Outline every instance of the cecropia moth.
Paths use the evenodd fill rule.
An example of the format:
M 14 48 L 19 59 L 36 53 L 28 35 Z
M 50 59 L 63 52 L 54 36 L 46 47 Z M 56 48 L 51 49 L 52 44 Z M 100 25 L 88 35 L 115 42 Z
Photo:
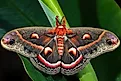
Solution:
M 2 46 L 6 49 L 20 54 L 30 59 L 31 62 L 36 68 L 45 73 L 53 75 L 58 73 L 60 72 L 65 75 L 72 75 L 79 72 L 79 71 L 83 69 L 88 62 L 93 58 L 106 52 L 112 51 L 118 47 L 120 43 L 120 41 L 117 36 L 113 33 L 109 31 L 103 29 L 88 27 L 80 27 L 68 28 L 66 27 L 66 23 L 65 16 L 60 23 L 57 16 L 56 19 L 56 26 L 55 28 L 49 27 L 29 27 L 19 28 L 11 31 L 6 34 L 5 35 L 2 39 L 1 42 Z

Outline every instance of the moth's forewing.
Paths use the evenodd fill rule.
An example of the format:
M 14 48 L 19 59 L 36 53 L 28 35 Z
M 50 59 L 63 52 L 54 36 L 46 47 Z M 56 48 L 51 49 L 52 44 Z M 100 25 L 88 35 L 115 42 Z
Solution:
M 82 54 L 87 58 L 93 58 L 97 56 L 106 52 L 112 51 L 118 47 L 120 43 L 120 41 L 117 36 L 113 33 L 109 31 L 102 29 L 97 28 L 85 27 L 80 27 L 76 28 L 71 28 L 71 31 L 72 29 L 75 34 L 76 32 L 76 36 L 75 36 L 71 38 L 69 38 L 74 45 L 77 46 L 78 51 L 82 52 L 80 53 Z M 83 39 L 83 37 L 85 34 L 89 34 L 91 38 L 89 39 Z
M 40 52 L 43 48 L 43 46 L 41 46 L 41 41 L 40 43 L 39 38 L 37 41 L 35 38 L 35 40 L 30 38 L 31 34 L 35 32 L 36 33 L 41 36 L 42 35 L 48 31 L 48 29 L 52 29 L 50 28 L 46 28 L 40 27 L 42 28 L 38 27 L 26 27 L 24 28 L 19 28 L 11 31 L 4 35 L 1 41 L 2 46 L 7 49 L 11 51 L 13 51 L 28 57 L 31 57 L 36 54 Z M 11 44 L 6 43 L 11 41 L 12 38 L 14 41 L 14 42 L 15 43 Z M 37 48 L 39 49 L 35 48 L 36 47 L 35 44 L 36 44 L 40 45 L 40 47 L 39 47 Z M 34 47 L 33 47 L 30 45 L 34 45 Z M 44 37 L 40 38 L 43 39 L 44 39 Z

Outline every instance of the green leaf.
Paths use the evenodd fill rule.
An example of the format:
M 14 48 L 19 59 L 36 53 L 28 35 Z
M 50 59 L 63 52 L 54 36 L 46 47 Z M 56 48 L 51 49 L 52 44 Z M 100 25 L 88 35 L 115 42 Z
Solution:
M 93 69 L 91 64 L 90 63 L 87 65 L 86 66 L 83 70 L 79 72 L 77 76 L 78 76 L 80 81 L 98 81 L 96 77 L 95 78 L 96 75 Z
M 23 64 L 26 71 L 29 75 L 32 80 L 35 81 L 48 81 L 45 79 L 47 78 L 43 76 L 41 72 L 35 69 L 35 68 L 30 61 L 26 58 L 22 56 L 21 56 L 18 54 L 21 59 Z M 51 80 L 50 79 L 50 81 L 51 81 Z
M 121 81 L 121 72 L 120 72 L 117 77 L 116 80 L 117 81 Z
M 55 18 L 56 16 L 52 10 L 51 12 L 51 9 L 44 3 L 40 0 L 39 1 L 39 2 L 41 5 L 46 15 L 47 16 L 50 23 L 53 28 L 55 25 Z
M 58 16 L 59 16 L 60 21 L 64 15 L 57 1 L 58 0 L 38 0 L 42 7 L 47 17 L 48 17 L 49 21 L 50 22 L 52 27 L 55 27 L 55 17 Z M 68 23 L 65 24 L 69 27 Z
M 0 38 L 2 38 L 2 36 L 7 32 L 5 30 L 0 28 Z

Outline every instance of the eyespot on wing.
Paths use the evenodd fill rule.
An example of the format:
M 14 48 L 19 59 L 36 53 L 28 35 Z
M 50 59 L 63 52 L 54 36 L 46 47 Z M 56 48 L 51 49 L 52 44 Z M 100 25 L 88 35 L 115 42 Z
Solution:
M 120 41 L 118 37 L 113 33 L 109 31 L 108 30 L 105 34 L 105 38 L 107 38 L 105 40 L 108 45 L 113 47 L 112 48 L 112 49 L 116 49 L 120 44 Z
M 17 34 L 15 31 L 16 30 L 13 30 L 5 34 L 1 40 L 1 44 L 4 48 L 10 50 L 8 49 L 12 49 L 9 47 L 13 47 L 11 46 L 16 42 Z

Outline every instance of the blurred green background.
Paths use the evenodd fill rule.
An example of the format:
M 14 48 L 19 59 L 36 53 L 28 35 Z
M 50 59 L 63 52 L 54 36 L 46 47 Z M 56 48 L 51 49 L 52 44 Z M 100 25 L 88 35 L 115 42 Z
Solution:
M 113 32 L 121 39 L 121 11 L 117 4 L 116 4 L 114 0 L 58 0 L 59 3 L 65 15 L 68 22 L 71 27 L 78 26 L 86 26 L 102 28 L 109 30 Z M 51 26 L 43 10 L 37 0 L 0 0 L 0 37 L 1 37 L 7 32 L 13 29 L 26 26 Z M 107 53 L 96 58 L 91 60 L 91 62 L 96 73 L 99 81 L 121 81 L 121 46 L 113 52 Z M 4 49 L 0 46 L 0 81 L 31 81 L 31 80 L 26 73 L 24 69 L 20 59 L 17 55 L 16 53 L 11 52 Z M 75 76 L 71 76 L 73 77 L 66 77 L 68 81 L 74 81 L 72 80 L 78 81 L 77 77 Z M 120 7 L 121 5 L 120 1 L 116 0 Z

